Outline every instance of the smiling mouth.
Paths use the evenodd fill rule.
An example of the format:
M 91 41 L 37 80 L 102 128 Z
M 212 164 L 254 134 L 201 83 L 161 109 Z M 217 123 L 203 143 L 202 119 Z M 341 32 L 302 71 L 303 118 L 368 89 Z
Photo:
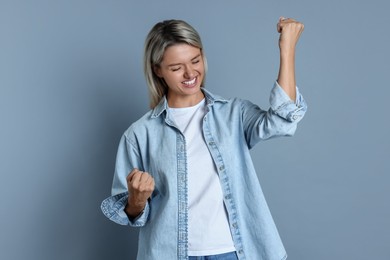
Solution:
M 191 80 L 187 81 L 183 81 L 182 83 L 187 86 L 190 86 L 195 84 L 197 79 L 197 77 L 196 77 Z

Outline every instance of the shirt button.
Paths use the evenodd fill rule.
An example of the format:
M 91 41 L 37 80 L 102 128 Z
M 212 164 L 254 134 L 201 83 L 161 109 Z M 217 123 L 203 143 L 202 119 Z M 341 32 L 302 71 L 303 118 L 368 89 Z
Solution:
M 232 224 L 233 228 L 237 228 L 237 223 L 234 223 Z
M 210 141 L 209 144 L 210 146 L 216 144 L 212 141 Z
M 244 253 L 242 252 L 244 251 L 240 249 L 238 252 L 240 254 Z
M 221 171 L 224 170 L 224 166 L 223 165 L 219 167 L 220 172 Z
M 295 114 L 293 117 L 293 120 L 297 120 L 298 118 L 297 114 L 296 116 Z

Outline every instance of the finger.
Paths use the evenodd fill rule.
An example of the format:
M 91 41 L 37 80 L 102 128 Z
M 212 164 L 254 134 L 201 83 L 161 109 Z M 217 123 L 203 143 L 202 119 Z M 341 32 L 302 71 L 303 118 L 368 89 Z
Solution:
M 137 177 L 135 176 L 139 174 L 138 172 L 134 172 L 133 174 L 128 176 L 126 180 L 127 180 L 127 183 L 131 183 L 134 182 L 135 179 L 138 179 L 133 177 Z
M 141 183 L 145 184 L 149 183 L 152 178 L 153 180 L 153 177 L 147 172 L 143 172 L 138 176 L 136 177 L 140 178 L 137 180 Z
M 277 25 L 277 30 L 280 34 L 282 32 L 283 28 L 286 24 L 290 22 L 291 18 L 280 17 L 279 20 L 278 24 Z
M 303 23 L 300 23 L 300 32 L 301 34 L 304 30 L 304 26 L 305 27 Z
M 279 17 L 277 24 L 277 32 L 279 32 L 280 28 L 280 22 L 282 18 L 283 17 Z
M 154 190 L 154 185 L 155 181 L 154 183 L 154 178 L 150 176 L 150 177 L 147 181 L 147 185 L 153 188 Z
M 154 181 L 153 177 L 149 175 L 150 176 L 143 176 L 142 180 L 139 183 L 139 190 L 146 191 L 153 191 L 154 189 Z M 145 175 L 145 174 L 146 173 L 142 174 Z
M 131 183 L 133 187 L 135 187 L 139 186 L 140 181 L 143 174 L 143 172 L 142 171 L 139 171 L 135 172 L 130 181 L 130 183 Z
M 292 18 L 286 18 L 282 17 L 279 19 L 279 23 L 278 24 L 281 29 L 283 29 L 284 26 L 291 24 L 302 24 L 296 20 Z
M 151 184 L 150 184 L 153 191 L 154 191 L 155 187 L 155 182 L 153 178 L 152 179 Z
M 301 35 L 304 29 L 303 27 L 302 27 L 299 32 L 298 38 L 300 38 Z
M 282 17 L 279 18 L 279 23 L 280 23 L 282 24 L 290 21 L 294 21 L 295 20 L 291 18 L 287 18 L 282 16 Z
M 139 180 L 140 183 L 146 183 L 148 182 L 150 177 L 152 177 L 146 172 L 142 172 L 142 173 Z
M 279 20 L 281 22 L 296 22 L 298 21 L 293 18 L 287 17 L 288 18 L 284 17 L 280 17 Z
M 138 168 L 133 168 L 133 170 L 129 173 L 127 177 L 126 177 L 128 181 L 130 181 L 136 172 L 137 173 L 139 171 Z

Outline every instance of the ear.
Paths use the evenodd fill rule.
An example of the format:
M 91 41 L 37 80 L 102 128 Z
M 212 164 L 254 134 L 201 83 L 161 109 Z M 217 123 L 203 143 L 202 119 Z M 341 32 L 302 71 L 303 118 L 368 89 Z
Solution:
M 159 77 L 162 78 L 161 68 L 157 65 L 154 65 L 153 68 L 154 73 Z

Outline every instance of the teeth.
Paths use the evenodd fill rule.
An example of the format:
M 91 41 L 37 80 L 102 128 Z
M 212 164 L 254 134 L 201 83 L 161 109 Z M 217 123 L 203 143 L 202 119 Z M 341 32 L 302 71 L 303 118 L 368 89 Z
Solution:
M 183 83 L 187 85 L 190 85 L 195 83 L 196 78 L 195 78 L 190 81 L 184 81 Z

